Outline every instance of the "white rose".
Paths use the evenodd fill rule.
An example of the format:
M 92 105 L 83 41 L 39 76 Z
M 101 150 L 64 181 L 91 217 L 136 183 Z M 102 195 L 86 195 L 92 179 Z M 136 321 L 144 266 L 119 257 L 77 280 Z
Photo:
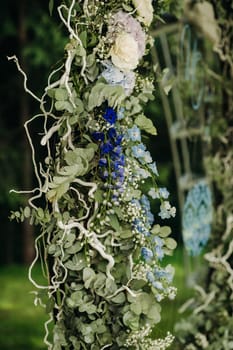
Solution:
M 147 26 L 149 26 L 151 24 L 153 17 L 153 11 L 152 0 L 133 0 L 133 3 L 136 9 L 139 16 L 139 20 L 145 24 Z
M 139 53 L 138 44 L 132 35 L 131 35 L 127 33 L 124 33 L 117 36 L 114 44 L 110 51 L 112 62 L 115 66 L 121 70 L 132 70 L 136 68 L 138 64 L 139 58 Z

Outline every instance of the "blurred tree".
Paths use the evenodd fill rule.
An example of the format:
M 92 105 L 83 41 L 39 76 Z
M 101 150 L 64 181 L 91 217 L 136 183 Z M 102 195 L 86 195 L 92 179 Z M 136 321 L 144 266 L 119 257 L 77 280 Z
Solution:
M 23 262 L 27 263 L 31 261 L 33 256 L 33 232 L 28 223 L 23 224 L 19 233 L 19 227 L 9 221 L 8 217 L 11 210 L 15 210 L 24 198 L 14 194 L 9 194 L 10 188 L 27 190 L 31 189 L 33 181 L 31 167 L 31 151 L 23 127 L 24 122 L 37 112 L 38 107 L 32 99 L 28 97 L 23 89 L 22 78 L 14 65 L 7 60 L 7 56 L 17 55 L 21 66 L 28 75 L 29 79 L 29 86 L 39 97 L 42 93 L 42 87 L 46 85 L 45 80 L 51 69 L 51 65 L 57 58 L 61 58 L 65 41 L 65 37 L 58 27 L 56 16 L 50 17 L 48 7 L 48 2 L 43 2 L 36 0 L 32 3 L 27 0 L 10 0 L 1 4 L 0 23 L 1 36 L 0 40 L 1 58 L 0 67 L 1 77 L 0 92 L 2 102 L 0 106 L 0 166 L 1 170 L 0 177 L 0 200 L 2 244 L 0 250 L 0 263 Z M 38 127 L 34 124 L 31 137 L 36 137 Z

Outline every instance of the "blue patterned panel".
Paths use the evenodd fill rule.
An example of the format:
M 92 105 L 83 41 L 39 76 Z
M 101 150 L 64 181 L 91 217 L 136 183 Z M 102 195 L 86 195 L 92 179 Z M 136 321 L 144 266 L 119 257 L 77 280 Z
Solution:
M 195 184 L 191 190 L 189 190 L 184 206 L 183 211 L 182 227 L 184 244 L 189 254 L 193 256 L 196 256 L 200 254 L 202 249 L 206 244 L 209 238 L 211 231 L 211 225 L 213 217 L 213 210 L 211 192 L 209 186 L 203 181 L 198 182 L 200 183 Z

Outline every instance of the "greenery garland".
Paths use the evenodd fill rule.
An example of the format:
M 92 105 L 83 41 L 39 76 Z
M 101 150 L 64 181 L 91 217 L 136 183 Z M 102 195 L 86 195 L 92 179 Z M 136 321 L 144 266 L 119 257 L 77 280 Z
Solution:
M 144 57 L 154 43 L 147 31 L 153 19 L 152 0 L 98 1 L 91 0 L 79 1 L 63 1 L 58 8 L 59 15 L 68 30 L 70 39 L 65 48 L 65 63 L 50 74 L 44 96 L 40 99 L 27 88 L 27 78 L 20 68 L 17 58 L 12 56 L 25 79 L 24 88 L 39 101 L 42 113 L 33 117 L 25 125 L 32 151 L 35 173 L 38 183 L 26 208 L 12 214 L 18 220 L 29 218 L 31 224 L 40 226 L 40 233 L 36 240 L 36 256 L 29 270 L 29 278 L 38 289 L 35 301 L 45 305 L 51 317 L 46 326 L 45 342 L 49 349 L 152 349 L 166 349 L 174 340 L 170 333 L 163 339 L 152 340 L 149 336 L 154 325 L 160 321 L 160 301 L 165 297 L 174 298 L 177 290 L 171 285 L 174 272 L 171 265 L 163 267 L 161 262 L 165 254 L 170 254 L 177 244 L 170 236 L 170 227 L 158 225 L 151 211 L 151 201 L 161 201 L 159 217 L 163 219 L 175 216 L 175 208 L 170 205 L 167 190 L 157 186 L 158 170 L 142 140 L 145 132 L 155 136 L 156 129 L 151 121 L 143 114 L 143 105 L 153 98 L 154 82 L 153 69 Z M 42 119 L 44 129 L 41 144 L 48 151 L 43 162 L 39 163 L 29 130 L 30 124 L 38 118 Z M 33 278 L 33 268 L 40 259 L 48 285 L 39 285 Z M 49 324 L 54 320 L 53 341 L 49 335 Z M 49 1 L 52 12 L 53 1 Z

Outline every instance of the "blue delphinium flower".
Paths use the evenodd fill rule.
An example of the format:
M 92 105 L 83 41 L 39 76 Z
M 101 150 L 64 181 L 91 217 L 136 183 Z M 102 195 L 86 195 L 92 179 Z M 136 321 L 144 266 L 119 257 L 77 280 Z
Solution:
M 114 147 L 113 152 L 114 155 L 119 156 L 122 154 L 122 148 L 119 144 L 118 146 Z
M 104 138 L 105 136 L 103 132 L 94 132 L 93 131 L 92 136 L 94 139 L 94 140 L 99 141 L 104 141 Z
M 113 127 L 111 127 L 108 131 L 107 133 L 110 138 L 115 138 L 117 134 L 116 129 Z
M 117 135 L 115 139 L 115 144 L 116 146 L 121 144 L 124 137 L 121 133 L 120 135 Z
M 107 122 L 111 124 L 115 124 L 115 123 L 117 119 L 117 114 L 113 108 L 111 107 L 107 107 L 103 116 L 103 117 Z
M 109 141 L 106 142 L 101 144 L 100 149 L 101 149 L 101 153 L 103 154 L 107 154 L 111 152 L 114 148 L 113 144 Z
M 98 163 L 100 167 L 101 166 L 106 166 L 108 164 L 107 159 L 103 158 L 101 158 Z
M 135 125 L 133 127 L 127 130 L 127 134 L 130 140 L 135 142 L 137 141 L 141 142 L 141 132 L 139 128 Z

